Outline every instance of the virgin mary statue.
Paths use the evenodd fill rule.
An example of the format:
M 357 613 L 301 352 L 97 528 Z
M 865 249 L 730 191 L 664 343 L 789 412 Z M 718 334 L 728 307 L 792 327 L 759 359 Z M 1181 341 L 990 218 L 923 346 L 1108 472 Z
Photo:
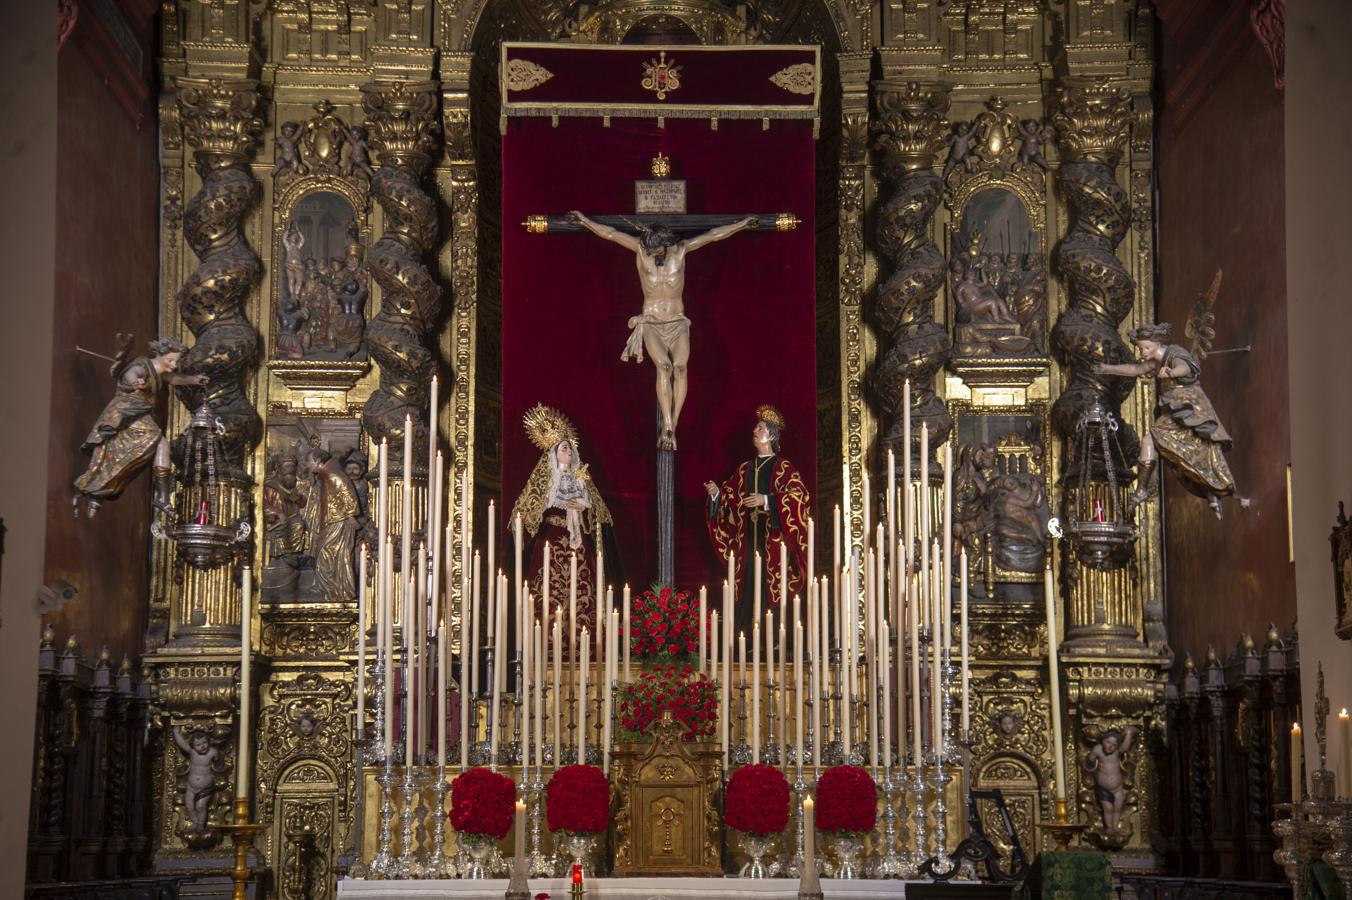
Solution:
M 534 598 L 536 616 L 545 624 L 553 611 L 543 609 L 546 581 L 551 608 L 569 602 L 574 565 L 576 565 L 576 607 L 577 627 L 595 631 L 597 579 L 605 583 L 605 573 L 596 573 L 597 546 L 604 546 L 608 570 L 616 562 L 611 515 L 581 459 L 576 432 L 571 422 L 558 410 L 538 404 L 527 412 L 522 420 L 528 436 L 542 453 L 512 512 L 510 522 L 520 514 L 523 528 L 528 590 Z

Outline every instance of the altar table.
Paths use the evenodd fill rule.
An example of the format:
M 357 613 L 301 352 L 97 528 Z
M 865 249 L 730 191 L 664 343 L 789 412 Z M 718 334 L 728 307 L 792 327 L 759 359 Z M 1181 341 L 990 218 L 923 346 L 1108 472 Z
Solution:
M 795 900 L 798 888 L 798 879 L 681 878 L 634 877 L 630 878 L 592 878 L 585 883 L 587 900 L 767 900 Z M 506 879 L 471 880 L 360 880 L 345 878 L 338 882 L 338 897 L 342 900 L 439 900 L 446 897 L 455 900 L 502 900 L 508 883 Z M 906 883 L 901 881 L 868 879 L 844 880 L 822 878 L 821 883 L 826 900 L 902 900 L 906 895 Z M 529 879 L 531 896 L 546 891 L 556 900 L 566 900 L 570 884 L 565 878 Z

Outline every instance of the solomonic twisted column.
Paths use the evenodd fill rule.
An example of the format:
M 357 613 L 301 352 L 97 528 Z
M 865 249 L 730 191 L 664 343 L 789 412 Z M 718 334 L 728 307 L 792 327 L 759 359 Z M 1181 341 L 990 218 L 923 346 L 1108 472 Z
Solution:
M 395 469 L 401 465 L 406 416 L 412 418 L 415 447 L 427 447 L 428 386 L 438 364 L 427 342 L 441 312 L 441 291 L 422 259 L 432 248 L 437 238 L 437 216 L 434 200 L 419 184 L 430 163 L 441 131 L 437 120 L 437 82 L 367 84 L 362 87 L 366 124 L 381 165 L 372 181 L 372 192 L 384 211 L 386 230 L 367 255 L 368 266 L 382 289 L 382 306 L 366 328 L 367 350 L 380 368 L 380 383 L 363 410 L 363 425 L 374 443 L 388 437 Z M 426 467 L 415 453 L 415 467 Z
M 1053 327 L 1053 342 L 1067 373 L 1067 384 L 1053 406 L 1053 424 L 1063 437 L 1074 437 L 1076 425 L 1085 412 L 1097 402 L 1120 421 L 1119 408 L 1133 388 L 1132 380 L 1095 375 L 1091 369 L 1097 362 L 1126 362 L 1134 358 L 1117 331 L 1134 304 L 1134 282 L 1114 251 L 1131 226 L 1131 201 L 1116 179 L 1115 170 L 1122 156 L 1132 115 L 1130 94 L 1125 90 L 1095 82 L 1068 84 L 1060 89 L 1054 121 L 1063 153 L 1058 178 L 1070 212 L 1070 226 L 1055 260 L 1068 285 L 1069 305 Z M 1134 466 L 1138 442 L 1125 422 L 1119 440 L 1127 459 L 1121 460 L 1119 469 Z
M 194 410 L 204 399 L 224 426 L 219 464 L 227 477 L 244 478 L 244 457 L 259 439 L 261 421 L 245 392 L 245 380 L 258 353 L 260 335 L 245 315 L 243 304 L 261 271 L 261 263 L 244 238 L 241 227 L 243 217 L 260 196 L 260 188 L 247 166 L 258 145 L 263 123 L 255 114 L 259 98 L 257 80 L 177 79 L 177 99 L 184 138 L 192 148 L 202 187 L 188 202 L 183 217 L 184 236 L 200 261 L 178 292 L 177 302 L 181 319 L 196 341 L 181 362 L 182 371 L 209 376 L 206 388 L 178 388 L 185 405 Z
M 948 97 L 942 89 L 913 82 L 904 84 L 879 82 L 875 94 L 877 146 L 884 158 L 883 175 L 891 186 L 891 194 L 878 211 L 878 248 L 892 272 L 876 287 L 874 318 L 887 340 L 872 376 L 873 387 L 886 422 L 882 445 L 899 453 L 911 451 L 903 447 L 902 394 L 906 380 L 910 379 L 914 439 L 918 442 L 920 422 L 928 423 L 932 448 L 942 443 L 952 429 L 952 417 L 934 389 L 935 374 L 946 364 L 952 345 L 946 328 L 934 320 L 934 300 L 946 273 L 945 258 L 930 237 L 931 218 L 942 197 L 942 182 L 932 167 L 947 130 Z

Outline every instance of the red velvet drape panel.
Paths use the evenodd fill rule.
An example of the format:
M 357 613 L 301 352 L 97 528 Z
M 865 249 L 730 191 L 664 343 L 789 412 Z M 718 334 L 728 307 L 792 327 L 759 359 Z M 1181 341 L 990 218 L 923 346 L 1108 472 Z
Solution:
M 804 221 L 795 231 L 743 233 L 689 255 L 684 307 L 692 323 L 688 398 L 679 424 L 676 478 L 676 582 L 687 589 L 718 585 L 724 573 L 704 530 L 704 480 L 719 480 L 753 452 L 750 438 L 756 405 L 770 402 L 787 417 L 782 451 L 800 468 L 811 490 L 815 488 L 816 411 L 814 261 L 814 142 L 809 121 L 722 120 L 668 119 L 661 129 L 653 119 L 615 118 L 607 128 L 600 118 L 514 118 L 503 140 L 503 505 L 508 510 L 540 455 L 521 430 L 521 415 L 538 401 L 557 407 L 575 421 L 580 434 L 582 456 L 614 515 L 624 577 L 637 589 L 656 579 L 655 371 L 651 363 L 620 363 L 629 317 L 641 312 L 642 297 L 631 253 L 589 234 L 528 234 L 521 224 L 529 214 L 561 214 L 576 208 L 593 215 L 634 212 L 634 180 L 648 177 L 649 161 L 660 151 L 673 158 L 674 176 L 687 181 L 690 213 L 793 212 Z

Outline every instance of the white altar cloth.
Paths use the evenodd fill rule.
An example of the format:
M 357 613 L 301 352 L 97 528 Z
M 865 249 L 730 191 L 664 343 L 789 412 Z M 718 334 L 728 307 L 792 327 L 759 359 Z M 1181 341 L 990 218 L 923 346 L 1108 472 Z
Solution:
M 796 900 L 798 879 L 750 879 L 705 877 L 669 878 L 591 878 L 586 883 L 587 900 Z M 338 882 L 338 897 L 344 900 L 502 900 L 508 883 L 506 879 L 471 880 L 360 880 L 345 878 Z M 902 900 L 905 896 L 905 883 L 901 881 L 868 879 L 844 880 L 822 878 L 821 883 L 826 900 Z M 528 881 L 531 895 L 546 891 L 556 900 L 568 900 L 569 881 L 562 878 L 539 878 Z

